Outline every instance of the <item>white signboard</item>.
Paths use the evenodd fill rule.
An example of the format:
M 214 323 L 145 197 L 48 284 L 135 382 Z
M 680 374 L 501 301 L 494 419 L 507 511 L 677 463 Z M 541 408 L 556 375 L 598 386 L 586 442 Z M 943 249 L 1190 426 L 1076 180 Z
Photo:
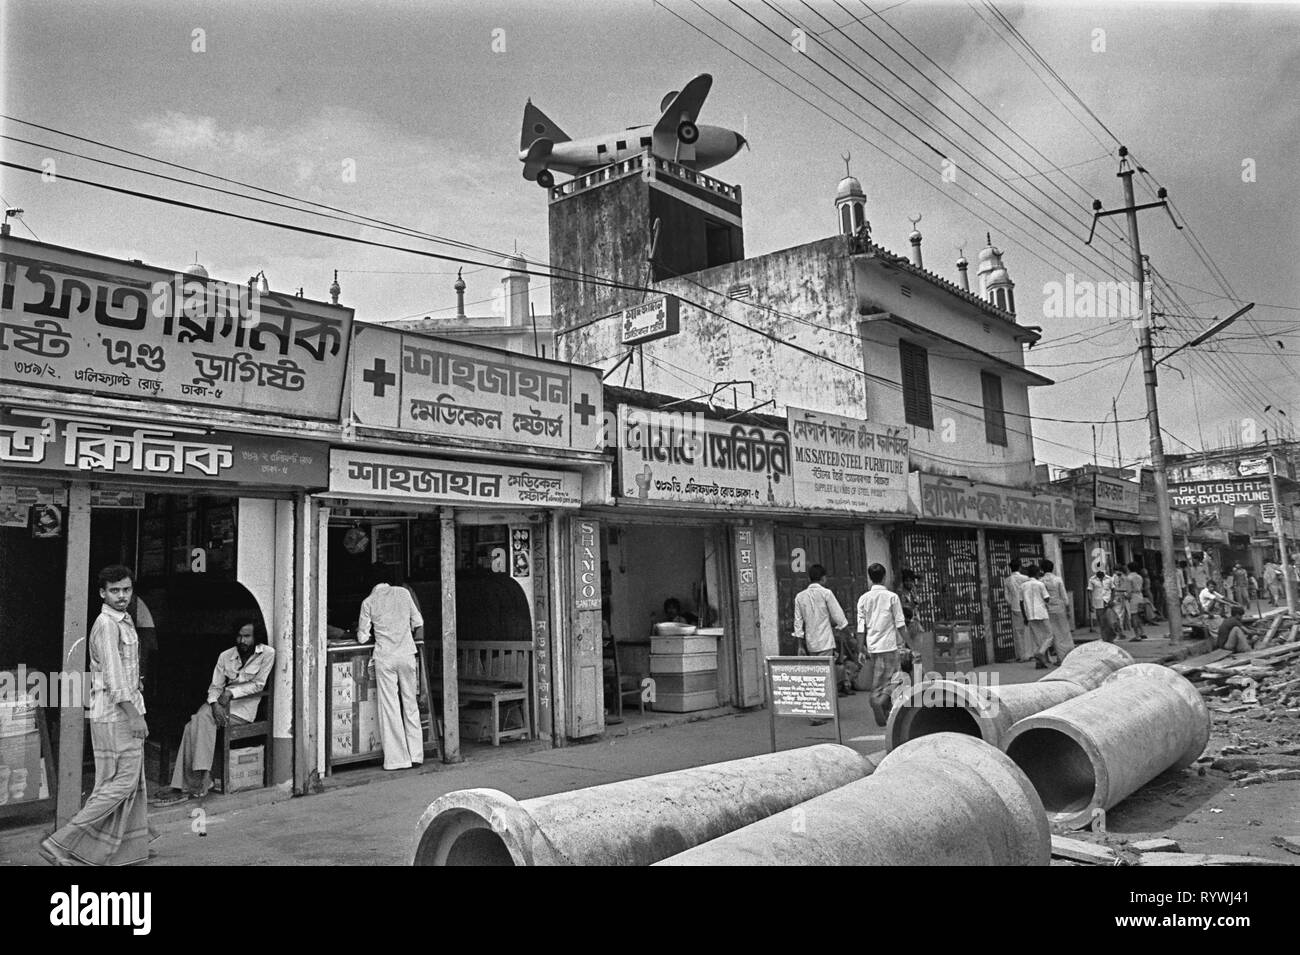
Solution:
M 619 405 L 619 496 L 642 501 L 671 501 L 725 508 L 764 506 L 793 507 L 795 502 L 789 434 L 784 430 L 707 420 L 697 414 L 651 410 Z
M 353 343 L 352 411 L 358 425 L 542 447 L 590 451 L 599 450 L 602 430 L 602 385 L 597 370 L 375 326 L 359 325 Z
M 665 296 L 624 310 L 621 317 L 622 343 L 626 345 L 634 345 L 677 334 L 680 328 L 679 301 L 675 296 Z
M 1094 474 L 1094 505 L 1103 511 L 1131 514 L 1138 514 L 1140 509 L 1140 489 L 1138 484 L 1120 479 L 1098 474 Z
M 381 454 L 360 450 L 335 448 L 330 455 L 330 492 L 349 497 L 454 504 L 480 503 L 517 506 L 578 507 L 581 502 L 581 476 L 577 473 Z
M 801 507 L 868 513 L 904 513 L 908 511 L 908 438 L 891 432 L 899 430 L 862 420 L 843 418 L 789 406 L 788 413 L 796 503 Z

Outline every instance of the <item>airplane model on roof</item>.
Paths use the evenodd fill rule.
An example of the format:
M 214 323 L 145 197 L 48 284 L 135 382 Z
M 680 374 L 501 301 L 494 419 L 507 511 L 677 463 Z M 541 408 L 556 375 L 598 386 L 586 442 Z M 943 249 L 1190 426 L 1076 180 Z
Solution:
M 529 100 L 526 105 L 522 124 L 519 159 L 524 163 L 523 177 L 548 188 L 554 185 L 553 170 L 577 176 L 600 167 L 626 159 L 650 149 L 657 156 L 696 170 L 711 168 L 734 156 L 747 142 L 739 133 L 720 127 L 697 124 L 696 119 L 711 88 L 712 75 L 702 74 L 693 78 L 682 90 L 669 92 L 660 103 L 660 118 L 652 125 L 630 127 L 623 131 L 573 140 Z

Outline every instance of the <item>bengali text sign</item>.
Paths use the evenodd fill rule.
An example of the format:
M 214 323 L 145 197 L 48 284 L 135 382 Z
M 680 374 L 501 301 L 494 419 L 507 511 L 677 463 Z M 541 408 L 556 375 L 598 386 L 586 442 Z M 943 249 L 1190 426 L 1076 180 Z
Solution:
M 453 503 L 483 503 L 520 506 L 577 507 L 581 502 L 581 476 L 577 473 L 372 453 L 355 449 L 335 449 L 330 453 L 330 492 L 346 496 Z
M 360 325 L 353 345 L 352 410 L 358 425 L 550 448 L 595 451 L 601 449 L 603 390 L 597 370 L 375 326 Z
M 905 513 L 908 509 L 908 437 L 896 433 L 898 429 L 862 420 L 846 418 L 790 407 L 788 413 L 796 504 L 801 507 L 867 513 Z
M 264 411 L 303 418 L 338 419 L 353 311 L 289 296 L 251 291 L 247 287 L 66 250 L 41 247 L 9 238 L 0 240 L 5 281 L 0 299 L 0 376 L 13 383 L 130 398 L 177 402 L 232 409 Z

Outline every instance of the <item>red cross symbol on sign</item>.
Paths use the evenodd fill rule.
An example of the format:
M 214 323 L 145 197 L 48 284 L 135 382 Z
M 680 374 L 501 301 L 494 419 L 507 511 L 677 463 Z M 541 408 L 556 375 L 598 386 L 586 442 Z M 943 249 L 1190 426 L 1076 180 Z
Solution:
M 373 384 L 374 396 L 383 397 L 387 386 L 396 384 L 396 374 L 386 371 L 386 363 L 384 359 L 377 357 L 372 368 L 363 371 L 363 380 Z

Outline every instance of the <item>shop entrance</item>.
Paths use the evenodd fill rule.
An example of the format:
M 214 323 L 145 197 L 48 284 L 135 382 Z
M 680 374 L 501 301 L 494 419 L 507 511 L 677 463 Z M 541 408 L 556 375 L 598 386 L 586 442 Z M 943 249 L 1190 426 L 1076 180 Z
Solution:
M 727 609 L 720 582 L 719 549 L 723 528 L 682 524 L 605 524 L 602 611 L 605 628 L 605 709 L 617 715 L 622 698 L 624 717 L 630 720 L 638 713 L 642 686 L 647 679 L 654 682 L 654 711 L 689 712 L 712 708 L 735 698 L 735 653 L 721 625 Z
M 8 809 L 29 801 L 41 803 L 35 818 L 52 818 L 54 806 L 39 799 L 55 782 L 60 742 L 60 706 L 86 706 L 85 681 L 72 691 L 73 673 L 59 679 L 63 667 L 64 607 L 68 571 L 86 576 L 87 596 L 79 632 L 87 636 L 101 608 L 97 573 L 106 566 L 120 563 L 133 573 L 135 597 L 128 611 L 140 637 L 140 658 L 149 735 L 145 745 L 145 773 L 149 795 L 170 785 L 172 767 L 186 722 L 205 700 L 218 655 L 232 646 L 238 624 L 253 622 L 259 642 L 266 642 L 267 625 L 255 596 L 237 581 L 238 500 L 214 493 L 162 494 L 138 490 L 94 488 L 91 492 L 87 565 L 68 569 L 67 491 L 38 491 L 24 527 L 19 525 L 19 507 L 10 508 L 0 534 L 0 671 L 40 676 L 30 700 L 40 702 L 15 723 L 11 706 L 0 714 L 0 765 L 30 785 L 9 788 L 0 804 Z M 83 735 L 82 758 L 83 791 L 93 785 L 94 766 L 88 733 Z M 247 773 L 253 787 L 264 785 L 271 740 L 262 738 L 257 772 Z M 44 767 L 30 759 L 35 734 L 47 733 L 51 758 Z M 214 777 L 230 780 L 228 768 L 213 765 Z M 4 725 L 32 731 L 7 734 Z
M 894 556 L 900 579 L 905 571 L 911 571 L 916 612 L 923 630 L 933 631 L 936 626 L 961 620 L 972 624 L 972 663 L 977 666 L 988 664 L 985 640 L 985 615 L 981 591 L 977 531 L 950 527 L 925 528 L 912 526 L 899 529 L 894 534 Z
M 994 636 L 995 662 L 1008 662 L 1015 658 L 1014 634 L 1012 630 L 1010 606 L 1007 602 L 1003 583 L 1011 559 L 1018 558 L 1024 563 L 1040 561 L 1045 555 L 1041 535 L 1024 533 L 996 533 L 991 531 L 986 534 L 989 562 L 989 583 L 993 617 L 991 623 Z
M 855 613 L 858 598 L 870 588 L 868 576 L 864 535 L 861 529 L 805 529 L 778 526 L 775 531 L 776 567 L 780 654 L 794 655 L 793 620 L 795 596 L 808 585 L 807 568 L 820 563 L 827 572 L 822 584 L 833 592 L 854 631 L 856 627 Z
M 332 511 L 325 542 L 328 662 L 326 703 L 329 734 L 326 755 L 328 769 L 355 763 L 373 763 L 383 758 L 383 741 L 372 657 L 375 643 L 357 644 L 356 633 L 361 605 L 386 570 L 394 584 L 409 590 L 424 621 L 422 640 L 418 640 L 417 698 L 426 754 L 441 753 L 445 736 L 442 622 L 445 576 L 442 564 L 443 525 L 435 511 L 401 512 L 396 510 L 345 508 Z M 456 524 L 453 545 L 458 708 L 456 714 L 461 743 L 468 748 L 537 737 L 538 718 L 536 661 L 533 649 L 533 534 L 543 531 L 522 522 Z

